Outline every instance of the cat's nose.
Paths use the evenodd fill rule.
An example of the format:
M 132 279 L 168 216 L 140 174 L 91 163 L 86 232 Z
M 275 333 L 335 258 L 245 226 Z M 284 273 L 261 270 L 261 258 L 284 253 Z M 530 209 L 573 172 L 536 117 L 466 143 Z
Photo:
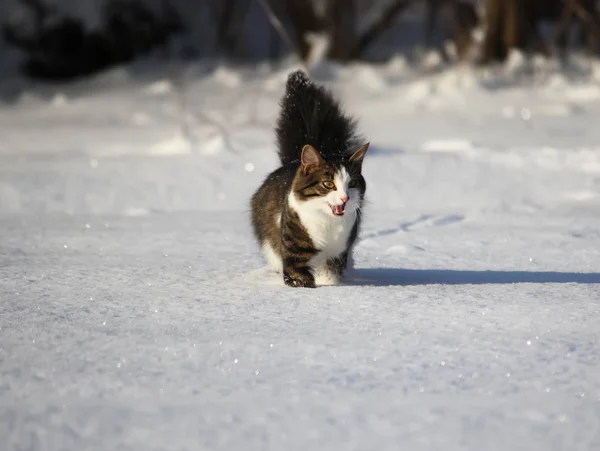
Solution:
M 344 204 L 348 202 L 349 201 L 349 197 L 347 196 L 342 196 L 340 199 Z

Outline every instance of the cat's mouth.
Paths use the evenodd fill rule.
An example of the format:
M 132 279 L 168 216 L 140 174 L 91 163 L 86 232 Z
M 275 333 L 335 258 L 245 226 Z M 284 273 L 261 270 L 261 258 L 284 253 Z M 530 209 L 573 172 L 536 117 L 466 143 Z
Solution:
M 336 216 L 342 216 L 345 212 L 345 204 L 337 205 L 333 205 L 329 204 L 330 208 L 331 206 L 332 213 Z

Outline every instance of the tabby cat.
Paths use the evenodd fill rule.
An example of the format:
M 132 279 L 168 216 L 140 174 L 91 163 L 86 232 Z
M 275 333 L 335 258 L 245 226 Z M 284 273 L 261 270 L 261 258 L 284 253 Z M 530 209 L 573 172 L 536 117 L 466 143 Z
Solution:
M 297 71 L 289 75 L 276 129 L 278 153 L 282 166 L 270 174 L 253 196 L 251 202 L 253 228 L 263 254 L 272 269 L 283 274 L 284 281 L 288 286 L 313 288 L 318 285 L 335 285 L 341 281 L 351 258 L 352 249 L 358 236 L 366 184 L 362 174 L 362 162 L 368 149 L 369 143 L 360 146 L 355 121 L 343 113 L 338 103 L 328 90 L 311 82 L 304 72 Z

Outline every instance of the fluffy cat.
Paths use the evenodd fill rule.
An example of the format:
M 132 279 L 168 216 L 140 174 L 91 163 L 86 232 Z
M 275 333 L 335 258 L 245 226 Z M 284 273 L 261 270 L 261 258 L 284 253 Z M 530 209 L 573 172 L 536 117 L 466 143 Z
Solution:
M 362 162 L 370 144 L 359 145 L 355 121 L 343 113 L 338 103 L 328 90 L 311 82 L 301 70 L 289 75 L 276 129 L 278 153 L 282 166 L 270 174 L 253 196 L 251 202 L 253 229 L 265 258 L 272 269 L 283 274 L 284 281 L 288 286 L 313 288 L 318 285 L 334 285 L 341 281 L 351 258 L 352 249 L 359 232 L 361 213 L 366 186 L 362 173 Z

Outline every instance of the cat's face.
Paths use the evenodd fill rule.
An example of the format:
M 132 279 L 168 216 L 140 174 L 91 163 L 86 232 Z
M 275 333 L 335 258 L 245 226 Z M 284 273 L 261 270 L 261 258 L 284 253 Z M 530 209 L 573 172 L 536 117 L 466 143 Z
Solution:
M 296 199 L 301 205 L 339 218 L 348 212 L 354 212 L 361 207 L 366 188 L 366 184 L 361 172 L 362 162 L 368 148 L 368 143 L 356 151 L 349 157 L 326 162 L 313 146 L 305 146 L 302 155 L 302 163 L 295 178 L 293 188 Z

